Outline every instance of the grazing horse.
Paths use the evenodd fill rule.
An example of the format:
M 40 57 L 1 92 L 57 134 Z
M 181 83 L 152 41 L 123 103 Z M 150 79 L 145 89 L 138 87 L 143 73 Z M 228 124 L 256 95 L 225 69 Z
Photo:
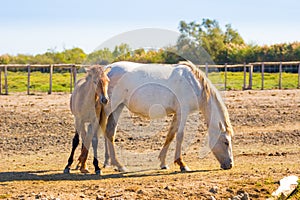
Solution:
M 104 133 L 105 131 L 106 120 L 107 118 L 101 106 L 107 104 L 109 100 L 107 91 L 108 89 L 109 79 L 106 74 L 110 71 L 110 68 L 106 68 L 105 71 L 100 65 L 96 65 L 89 68 L 87 68 L 87 76 L 77 82 L 73 92 L 71 96 L 70 103 L 70 107 L 71 111 L 74 116 L 75 120 L 75 135 L 73 139 L 72 146 L 72 150 L 69 158 L 68 163 L 64 170 L 64 173 L 70 173 L 70 168 L 73 162 L 74 153 L 79 143 L 79 135 L 80 133 L 83 142 L 81 154 L 78 160 L 78 167 L 81 163 L 80 170 L 83 173 L 87 173 L 89 172 L 86 166 L 86 161 L 89 147 L 92 141 L 94 152 L 94 158 L 93 162 L 95 169 L 96 174 L 101 174 L 101 170 L 98 165 L 97 154 L 98 137 L 101 131 Z M 87 132 L 85 127 L 86 123 L 88 125 Z M 101 128 L 100 130 L 99 123 Z
M 167 170 L 166 155 L 170 144 L 176 134 L 176 147 L 174 163 L 179 165 L 181 171 L 189 171 L 190 169 L 183 160 L 181 150 L 184 134 L 184 129 L 189 113 L 202 111 L 208 126 L 209 145 L 213 153 L 219 162 L 222 169 L 231 169 L 234 163 L 233 158 L 231 138 L 233 134 L 233 130 L 227 109 L 218 91 L 213 85 L 203 72 L 190 62 L 182 62 L 174 66 L 155 64 L 143 64 L 128 62 L 119 62 L 109 65 L 111 70 L 108 74 L 110 81 L 108 91 L 110 99 L 110 103 L 104 107 L 108 117 L 106 129 L 107 150 L 105 163 L 108 163 L 109 155 L 111 159 L 111 164 L 117 166 L 119 171 L 126 171 L 126 168 L 117 160 L 114 145 L 114 141 L 118 120 L 125 105 L 131 112 L 144 117 L 155 118 L 160 118 L 173 113 L 173 119 L 165 142 L 159 156 L 161 162 L 160 167 Z

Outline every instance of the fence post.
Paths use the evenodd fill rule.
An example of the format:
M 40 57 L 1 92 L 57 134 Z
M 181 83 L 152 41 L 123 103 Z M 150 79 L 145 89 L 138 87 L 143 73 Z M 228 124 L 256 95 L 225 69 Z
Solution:
M 5 66 L 4 69 L 4 74 L 5 88 L 5 95 L 8 95 L 8 84 L 7 75 L 8 77 L 7 70 L 7 66 Z
M 51 63 L 50 68 L 49 83 L 49 89 L 48 94 L 52 94 L 52 86 L 53 72 L 53 66 Z
M 30 93 L 30 65 L 28 65 L 27 68 L 28 72 L 27 83 L 27 95 L 31 94 Z
M 0 66 L 0 96 L 2 93 L 2 68 Z
M 73 74 L 73 67 L 71 67 L 70 70 L 70 93 L 72 93 L 72 88 Z
M 264 90 L 264 62 L 262 62 L 261 69 L 261 80 L 262 78 L 261 86 L 261 90 Z
M 244 75 L 243 86 L 243 90 L 247 89 L 246 88 L 246 70 L 247 72 L 246 68 L 246 64 L 244 61 L 244 66 L 243 67 L 244 71 Z
M 279 71 L 279 89 L 282 89 L 282 63 L 280 60 Z
M 225 90 L 226 92 L 227 84 L 227 63 L 225 63 L 224 69 L 225 83 L 224 81 Z
M 300 64 L 299 62 L 298 69 L 298 89 L 300 89 Z
M 208 63 L 206 61 L 205 66 L 205 72 L 207 78 L 208 76 Z
M 76 65 L 72 66 L 74 67 L 73 72 L 74 88 L 76 86 L 77 78 L 77 72 Z
M 249 69 L 249 84 L 248 89 L 252 89 L 253 74 L 253 65 L 251 65 Z

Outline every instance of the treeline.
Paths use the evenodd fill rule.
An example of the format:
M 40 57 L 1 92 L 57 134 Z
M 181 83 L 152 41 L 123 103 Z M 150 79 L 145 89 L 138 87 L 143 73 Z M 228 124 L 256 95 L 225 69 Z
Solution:
M 15 63 L 22 64 L 42 64 L 65 63 L 88 64 L 107 64 L 115 61 L 124 60 L 146 63 L 177 63 L 179 60 L 188 59 L 198 64 L 211 63 L 222 64 L 226 63 L 230 64 L 269 61 L 296 61 L 300 60 L 300 42 L 287 43 L 261 46 L 253 44 L 246 44 L 240 34 L 229 24 L 225 25 L 225 28 L 220 27 L 219 23 L 216 20 L 204 19 L 199 22 L 189 22 L 181 21 L 179 24 L 179 30 L 181 34 L 175 46 L 161 49 L 143 49 L 131 50 L 127 44 L 121 44 L 112 51 L 106 48 L 95 51 L 87 55 L 82 49 L 78 48 L 67 49 L 61 52 L 50 50 L 43 54 L 29 55 L 19 54 L 15 56 L 6 54 L 0 56 L 0 64 L 11 64 Z

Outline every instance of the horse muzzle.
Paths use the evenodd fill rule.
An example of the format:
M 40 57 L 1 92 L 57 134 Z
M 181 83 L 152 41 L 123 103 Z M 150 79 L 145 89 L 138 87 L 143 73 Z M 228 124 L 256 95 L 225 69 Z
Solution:
M 109 98 L 108 98 L 104 96 L 102 96 L 100 100 L 101 103 L 105 105 L 109 102 Z
M 233 161 L 230 159 L 229 161 L 221 164 L 221 168 L 225 170 L 231 169 L 234 165 Z

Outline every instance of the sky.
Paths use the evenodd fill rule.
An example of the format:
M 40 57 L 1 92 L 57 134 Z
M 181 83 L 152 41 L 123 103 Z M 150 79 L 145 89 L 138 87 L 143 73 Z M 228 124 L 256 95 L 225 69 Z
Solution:
M 249 1 L 237 0 L 205 0 L 187 0 L 183 1 L 173 0 L 128 0 L 124 1 L 108 0 L 26 0 L 0 0 L 0 54 L 7 54 L 16 55 L 20 53 L 25 54 L 40 54 L 49 51 L 59 51 L 76 47 L 82 48 L 86 53 L 90 53 L 106 41 L 117 35 L 133 30 L 147 28 L 165 29 L 178 32 L 178 26 L 181 19 L 187 22 L 196 21 L 200 22 L 203 18 L 216 19 L 223 29 L 225 24 L 229 24 L 240 33 L 245 42 L 259 45 L 289 42 L 300 41 L 300 1 L 296 0 L 253 0 Z

